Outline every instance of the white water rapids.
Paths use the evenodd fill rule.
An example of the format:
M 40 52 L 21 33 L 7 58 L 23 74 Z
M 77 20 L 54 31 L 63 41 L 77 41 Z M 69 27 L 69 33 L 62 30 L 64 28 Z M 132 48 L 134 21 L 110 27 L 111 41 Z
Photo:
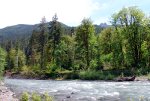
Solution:
M 43 93 L 47 92 L 52 96 L 54 97 L 56 101 L 126 101 L 130 98 L 134 99 L 134 101 L 139 101 L 138 99 L 142 97 L 143 97 L 149 101 L 150 101 L 150 82 L 146 81 L 142 82 L 138 81 L 139 82 L 112 82 L 94 81 L 80 81 L 76 80 L 66 81 L 45 80 L 33 80 L 15 79 L 5 79 L 5 84 L 9 87 L 17 94 L 19 94 L 25 91 L 30 92 L 34 92 Z

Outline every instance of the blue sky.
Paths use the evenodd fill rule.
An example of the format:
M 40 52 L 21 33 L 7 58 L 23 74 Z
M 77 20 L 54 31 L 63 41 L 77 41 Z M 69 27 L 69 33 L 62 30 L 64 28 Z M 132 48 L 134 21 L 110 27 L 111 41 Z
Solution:
M 150 12 L 150 7 L 149 3 L 150 5 L 150 0 L 95 0 L 100 4 L 105 5 L 104 8 L 102 8 L 95 12 L 93 12 L 92 17 L 94 19 L 94 23 L 99 24 L 97 23 L 102 22 L 104 21 L 108 23 L 109 23 L 111 19 L 111 15 L 117 12 L 123 8 L 123 7 L 136 6 L 143 11 L 146 15 L 147 16 L 149 16 Z
M 0 13 L 1 11 L 0 18 L 0 28 L 2 28 L 8 26 L 19 24 L 34 24 L 39 23 L 42 17 L 45 16 L 47 20 L 47 21 L 51 21 L 52 17 L 56 12 L 60 21 L 66 24 L 71 26 L 75 26 L 79 25 L 83 18 L 91 18 L 94 24 L 99 24 L 105 22 L 109 23 L 111 19 L 111 15 L 116 12 L 117 12 L 124 7 L 134 6 L 138 6 L 138 8 L 145 12 L 145 13 L 148 17 L 150 13 L 150 0 L 0 0 Z

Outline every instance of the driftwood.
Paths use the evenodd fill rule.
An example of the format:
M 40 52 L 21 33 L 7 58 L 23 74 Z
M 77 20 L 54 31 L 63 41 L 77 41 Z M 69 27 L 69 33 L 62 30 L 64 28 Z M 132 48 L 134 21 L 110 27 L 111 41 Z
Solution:
M 122 82 L 125 81 L 134 81 L 136 76 L 131 76 L 133 77 L 121 77 L 116 79 L 116 81 Z

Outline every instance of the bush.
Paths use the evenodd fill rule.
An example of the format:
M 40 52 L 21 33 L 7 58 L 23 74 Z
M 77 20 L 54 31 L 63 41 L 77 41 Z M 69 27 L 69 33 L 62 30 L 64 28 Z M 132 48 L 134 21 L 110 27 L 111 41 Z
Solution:
M 41 95 L 40 97 L 37 93 L 33 93 L 32 96 L 32 101 L 41 101 Z
M 6 64 L 6 59 L 5 61 L 6 56 L 6 52 L 0 47 L 0 76 L 4 75 L 3 74 L 4 68 Z
M 81 71 L 79 74 L 79 78 L 83 80 L 113 80 L 115 77 L 116 76 L 111 73 L 106 71 L 97 71 L 93 70 L 95 71 L 90 70 L 92 71 L 89 70 L 87 71 Z
M 79 74 L 79 78 L 83 80 L 98 80 L 100 77 L 99 73 L 100 75 L 100 73 L 96 71 L 94 71 L 90 70 L 92 71 L 88 70 L 86 71 L 81 71 Z
M 109 73 L 106 77 L 105 80 L 113 80 L 115 76 Z
M 24 92 L 21 97 L 21 101 L 28 101 L 29 99 L 29 94 L 26 92 Z
M 90 63 L 90 67 L 89 65 L 90 69 L 94 69 L 92 70 L 97 69 L 97 60 L 91 60 Z
M 26 66 L 26 65 L 22 67 L 21 70 L 21 75 L 26 77 L 33 78 L 40 77 L 43 73 L 43 72 L 39 66 L 38 65 L 34 66 L 30 67 L 32 66 Z
M 149 99 L 147 98 L 143 98 L 145 97 L 141 96 L 137 99 L 139 100 L 136 99 L 136 100 L 132 98 L 128 98 L 128 100 L 127 101 L 149 101 Z
M 44 97 L 45 100 L 43 101 L 53 101 L 53 98 L 48 95 L 48 93 L 46 93 L 45 92 Z
M 57 63 L 49 63 L 48 65 L 47 63 L 46 70 L 45 69 L 46 73 L 50 73 L 54 72 L 58 69 L 60 68 L 55 64 Z
M 31 70 L 30 67 L 29 67 L 25 65 L 25 67 L 24 65 L 21 69 L 21 71 L 24 75 L 28 75 L 29 74 Z
M 21 97 L 20 101 L 53 101 L 53 98 L 52 97 L 47 94 L 49 93 L 45 93 L 42 97 L 36 93 L 32 93 L 32 96 L 28 96 L 30 95 L 26 92 L 24 92 Z

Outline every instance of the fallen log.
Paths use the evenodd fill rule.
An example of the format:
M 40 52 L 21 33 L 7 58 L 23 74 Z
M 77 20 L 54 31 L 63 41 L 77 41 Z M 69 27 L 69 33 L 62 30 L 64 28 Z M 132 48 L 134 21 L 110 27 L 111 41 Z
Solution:
M 116 79 L 116 81 L 122 82 L 125 81 L 134 81 L 136 77 L 137 76 L 133 76 L 131 77 L 121 77 Z

